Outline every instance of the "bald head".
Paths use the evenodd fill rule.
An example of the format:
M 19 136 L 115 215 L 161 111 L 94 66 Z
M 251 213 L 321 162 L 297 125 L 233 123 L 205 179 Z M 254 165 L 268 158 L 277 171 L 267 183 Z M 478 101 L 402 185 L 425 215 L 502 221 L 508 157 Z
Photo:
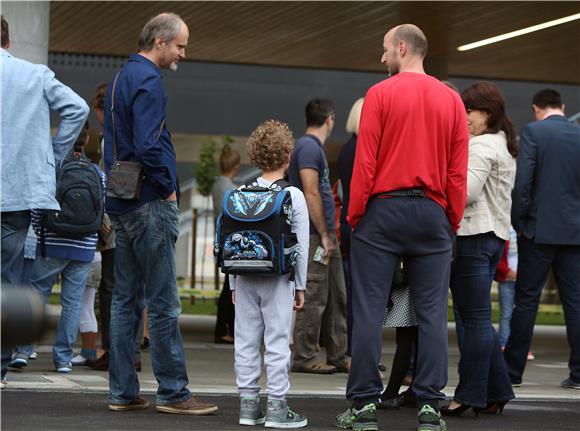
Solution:
M 392 37 L 392 43 L 396 45 L 401 41 L 405 41 L 412 54 L 420 57 L 423 59 L 427 55 L 428 43 L 427 38 L 420 28 L 412 24 L 402 24 L 390 30 L 386 35 Z

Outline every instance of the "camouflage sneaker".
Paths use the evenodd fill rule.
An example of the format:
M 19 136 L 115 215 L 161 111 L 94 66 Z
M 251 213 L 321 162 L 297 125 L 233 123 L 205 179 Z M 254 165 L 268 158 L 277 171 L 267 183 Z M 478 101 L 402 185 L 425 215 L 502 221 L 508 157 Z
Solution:
M 378 425 L 376 411 L 376 405 L 373 403 L 365 405 L 362 409 L 357 410 L 353 407 L 336 417 L 335 424 L 337 428 L 346 429 L 351 429 L 354 431 L 378 431 Z
M 265 420 L 265 417 L 262 411 L 261 404 L 259 397 L 251 398 L 247 398 L 243 397 L 240 401 L 239 425 L 248 425 L 252 426 L 264 424 Z
M 267 409 L 265 421 L 265 428 L 278 428 L 285 429 L 306 427 L 308 423 L 307 419 L 303 416 L 291 410 L 288 406 L 286 400 L 268 400 L 267 405 Z
M 425 404 L 420 410 L 418 416 L 418 424 L 417 431 L 446 431 L 446 425 L 445 421 L 441 418 L 441 414 L 435 410 L 431 405 Z

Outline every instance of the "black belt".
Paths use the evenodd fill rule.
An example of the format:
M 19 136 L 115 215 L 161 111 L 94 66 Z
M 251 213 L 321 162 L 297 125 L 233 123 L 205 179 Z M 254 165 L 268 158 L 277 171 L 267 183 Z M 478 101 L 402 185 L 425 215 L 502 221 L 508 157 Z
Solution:
M 376 197 L 424 197 L 426 196 L 423 188 L 412 188 L 408 189 L 404 189 L 394 190 L 377 194 Z

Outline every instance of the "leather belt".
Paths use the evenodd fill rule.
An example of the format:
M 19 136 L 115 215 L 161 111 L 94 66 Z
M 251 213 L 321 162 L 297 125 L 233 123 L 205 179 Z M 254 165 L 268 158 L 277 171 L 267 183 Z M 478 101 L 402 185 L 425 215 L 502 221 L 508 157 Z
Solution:
M 412 188 L 408 189 L 404 189 L 394 190 L 377 194 L 376 197 L 426 197 L 425 193 L 423 188 Z

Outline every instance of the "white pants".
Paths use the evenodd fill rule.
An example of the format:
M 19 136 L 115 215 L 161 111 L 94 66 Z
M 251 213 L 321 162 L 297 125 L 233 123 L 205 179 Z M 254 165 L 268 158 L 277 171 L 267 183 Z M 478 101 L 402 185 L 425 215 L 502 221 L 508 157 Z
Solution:
M 260 391 L 258 384 L 261 374 L 261 359 L 260 350 L 262 339 L 264 340 L 265 350 L 264 360 L 267 374 L 267 390 L 269 399 L 278 400 L 283 400 L 290 387 L 288 376 L 290 366 L 291 354 L 289 345 L 291 333 L 294 297 L 294 283 L 289 283 L 286 276 L 275 278 L 253 278 L 239 276 L 236 285 L 235 324 L 235 365 L 236 383 L 242 397 L 256 397 Z
M 90 272 L 88 276 L 83 294 L 83 302 L 81 312 L 79 330 L 81 333 L 98 332 L 98 326 L 94 310 L 95 294 L 99 286 L 101 278 L 101 261 L 92 262 Z

